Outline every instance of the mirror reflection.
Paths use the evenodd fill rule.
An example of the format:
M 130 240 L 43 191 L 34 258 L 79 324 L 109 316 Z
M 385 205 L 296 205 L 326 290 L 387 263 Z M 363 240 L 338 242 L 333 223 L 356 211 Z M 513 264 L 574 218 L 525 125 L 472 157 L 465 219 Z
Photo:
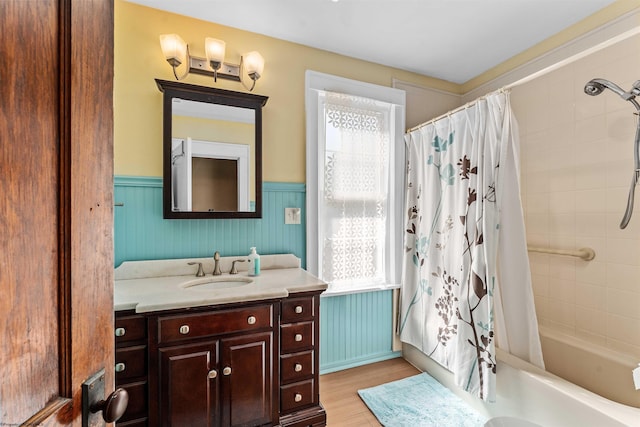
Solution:
M 200 211 L 205 212 L 231 212 L 238 211 L 251 212 L 255 211 L 255 185 L 251 185 L 255 180 L 255 123 L 254 110 L 250 109 L 205 103 L 177 98 L 172 99 L 172 154 L 171 158 L 172 178 L 172 211 L 177 212 Z
M 168 81 L 156 80 L 159 88 L 164 94 L 163 133 L 164 145 L 163 162 L 164 185 L 163 206 L 164 218 L 261 218 L 261 109 L 268 97 Z

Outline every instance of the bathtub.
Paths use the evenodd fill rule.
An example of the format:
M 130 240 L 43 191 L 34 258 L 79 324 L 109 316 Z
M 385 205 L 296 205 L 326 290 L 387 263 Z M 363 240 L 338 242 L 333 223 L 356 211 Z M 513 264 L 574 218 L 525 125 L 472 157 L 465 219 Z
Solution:
M 496 403 L 486 403 L 463 391 L 454 384 L 453 375 L 436 362 L 426 356 L 413 346 L 403 343 L 403 357 L 419 369 L 428 373 L 450 389 L 487 418 L 500 417 L 514 417 L 530 421 L 545 427 L 640 427 L 640 409 L 612 401 L 517 358 L 497 348 L 498 369 Z M 541 329 L 542 341 L 547 348 L 559 345 L 558 337 L 546 330 Z M 576 360 L 584 360 L 585 356 L 564 356 Z M 625 376 L 631 379 L 631 371 L 628 367 Z M 600 369 L 597 364 L 591 369 L 596 371 Z
M 629 406 L 640 408 L 640 390 L 636 391 L 634 387 L 631 372 L 637 366 L 639 361 L 629 356 L 612 351 L 604 347 L 592 344 L 580 339 L 540 326 L 540 334 L 546 370 L 588 390 L 608 399 Z

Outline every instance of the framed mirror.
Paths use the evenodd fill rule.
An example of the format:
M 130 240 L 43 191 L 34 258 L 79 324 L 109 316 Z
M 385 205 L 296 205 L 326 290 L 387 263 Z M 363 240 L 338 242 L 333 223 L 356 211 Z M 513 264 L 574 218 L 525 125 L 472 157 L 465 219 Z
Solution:
M 163 217 L 171 219 L 242 218 L 262 218 L 262 108 L 269 98 L 259 95 L 156 79 L 157 86 L 163 94 Z

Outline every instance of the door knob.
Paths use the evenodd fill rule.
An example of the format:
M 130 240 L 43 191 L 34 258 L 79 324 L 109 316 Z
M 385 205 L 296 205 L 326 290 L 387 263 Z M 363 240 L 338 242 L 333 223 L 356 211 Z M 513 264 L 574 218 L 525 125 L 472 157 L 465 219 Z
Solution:
M 122 388 L 118 388 L 105 399 L 91 405 L 89 409 L 92 413 L 96 413 L 102 410 L 102 418 L 108 423 L 114 422 L 121 418 L 128 406 L 128 392 Z
M 98 413 L 101 412 L 102 419 L 108 423 L 116 421 L 122 417 L 127 408 L 129 398 L 128 393 L 125 389 L 119 388 L 105 398 L 105 370 L 102 368 L 85 381 L 82 385 L 82 427 L 87 427 L 101 425 L 103 424 Z

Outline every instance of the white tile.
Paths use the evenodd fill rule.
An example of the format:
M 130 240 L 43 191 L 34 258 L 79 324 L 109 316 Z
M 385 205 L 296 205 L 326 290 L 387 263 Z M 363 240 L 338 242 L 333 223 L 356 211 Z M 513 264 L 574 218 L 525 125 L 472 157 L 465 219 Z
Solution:
M 552 234 L 564 235 L 568 235 L 575 236 L 575 215 L 572 213 L 568 214 L 549 214 L 549 232 Z
M 640 242 L 635 239 L 608 239 L 606 245 L 607 257 L 607 261 L 614 263 L 640 266 Z
M 575 328 L 575 304 L 569 303 L 564 302 L 559 300 L 550 299 L 548 309 L 548 318 L 553 322 L 566 327 L 571 328 Z
M 588 213 L 576 212 L 575 218 L 576 222 L 575 226 L 576 236 L 593 237 L 606 237 L 606 214 L 600 213 Z
M 530 268 L 532 275 L 545 276 L 549 276 L 549 255 L 537 253 L 530 252 L 529 254 Z
M 547 214 L 549 211 L 549 195 L 546 193 L 534 193 L 527 196 L 525 200 L 526 200 L 526 207 L 525 212 L 529 213 L 540 214 Z
M 585 283 L 576 283 L 576 305 L 579 307 L 605 312 L 607 308 L 607 290 L 604 286 L 593 285 Z
M 595 309 L 584 307 L 576 307 L 576 330 L 588 331 L 591 334 L 601 337 L 606 340 L 606 312 Z
M 576 281 L 580 283 L 603 286 L 607 284 L 607 263 L 594 260 L 590 261 L 584 261 L 578 260 L 576 263 Z
M 605 203 L 607 195 L 607 191 L 604 189 L 597 189 L 595 190 L 584 190 L 576 191 L 576 212 L 587 213 L 606 213 Z
M 549 180 L 549 191 L 561 192 L 568 191 L 574 191 L 576 188 L 576 179 L 575 166 L 565 167 L 561 168 L 551 169 L 547 172 Z
M 607 137 L 606 126 L 606 116 L 603 114 L 599 114 L 584 120 L 577 121 L 575 125 L 575 141 L 578 145 L 605 139 Z
M 526 174 L 526 190 L 527 194 L 544 193 L 548 193 L 550 189 L 550 178 L 547 172 L 532 172 Z
M 629 265 L 612 263 L 608 263 L 606 271 L 606 284 L 608 288 L 630 291 L 636 291 L 639 289 L 640 271 L 640 266 Z
M 562 301 L 563 302 L 571 305 L 575 305 L 576 297 L 576 286 L 575 281 L 569 280 L 558 279 L 550 276 L 549 281 L 549 293 L 550 291 L 549 299 L 552 300 Z
M 545 214 L 528 213 L 527 217 L 526 228 L 528 233 L 541 234 L 548 232 L 549 224 L 549 216 Z
M 640 346 L 640 320 L 634 319 L 610 313 L 607 316 L 607 337 L 611 338 L 618 341 L 635 346 Z
M 539 296 L 545 297 L 549 297 L 549 277 L 544 275 L 540 275 L 532 274 L 531 279 L 532 277 L 532 284 L 534 295 Z
M 605 168 L 597 167 L 592 167 L 576 166 L 574 171 L 575 187 L 576 190 L 588 190 L 605 189 L 607 180 L 607 171 Z
M 574 258 L 566 256 L 555 255 L 551 255 L 549 262 L 549 276 L 555 279 L 558 279 L 575 281 L 576 275 L 576 264 Z
M 540 234 L 530 233 L 527 231 L 526 235 L 527 239 L 527 244 L 531 246 L 546 247 L 549 245 L 549 237 L 547 233 Z M 530 258 L 536 254 L 530 253 Z M 525 225 L 526 228 L 526 222 Z
M 576 197 L 575 192 L 571 191 L 564 191 L 560 192 L 553 192 L 549 193 L 548 207 L 550 214 L 572 214 L 576 212 L 576 202 L 575 204 Z
M 640 291 L 635 292 L 625 291 L 614 289 L 608 289 L 606 295 L 607 307 L 607 311 L 618 315 L 628 317 L 636 320 L 640 320 Z
M 628 103 L 627 108 L 607 113 L 606 116 L 607 136 L 606 140 L 608 145 L 601 147 L 608 150 L 612 146 L 616 146 L 617 151 L 625 145 L 632 149 L 637 126 L 638 116 L 634 114 L 637 111 Z M 640 73 L 638 75 L 640 78 Z

